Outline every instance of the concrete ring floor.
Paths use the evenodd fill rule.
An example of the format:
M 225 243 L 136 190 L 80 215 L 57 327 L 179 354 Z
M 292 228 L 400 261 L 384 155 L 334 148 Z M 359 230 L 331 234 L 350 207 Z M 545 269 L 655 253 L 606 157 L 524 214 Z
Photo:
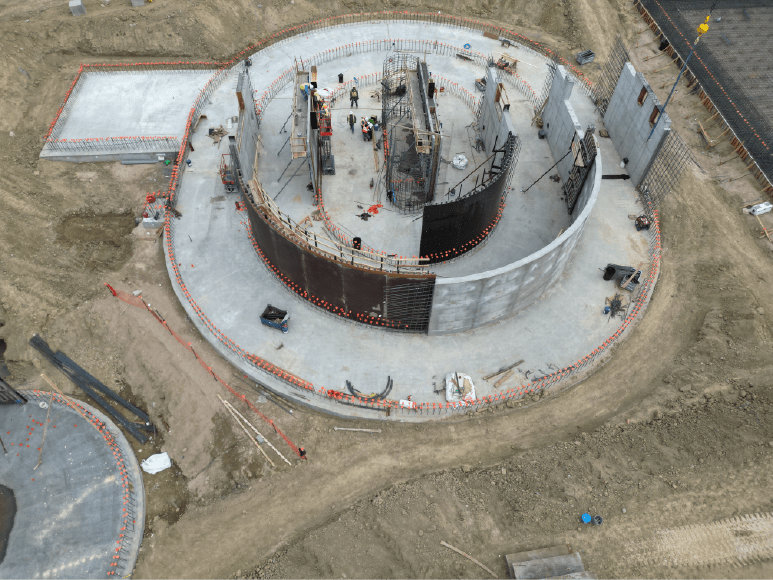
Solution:
M 126 577 L 132 573 L 143 536 L 145 512 L 144 489 L 139 465 L 129 443 L 117 427 L 103 414 L 87 404 L 72 400 L 77 409 L 58 395 L 39 391 L 20 391 L 29 401 L 24 405 L 0 405 L 0 436 L 8 453 L 0 458 L 0 483 L 13 491 L 17 508 L 4 559 L 0 563 L 0 578 L 81 578 Z M 41 446 L 42 462 L 35 470 Z M 50 404 L 50 409 L 40 407 L 41 402 Z
M 602 315 L 605 298 L 614 293 L 614 286 L 602 280 L 599 270 L 608 263 L 649 264 L 653 232 L 636 233 L 627 215 L 641 212 L 636 192 L 627 180 L 603 181 L 598 201 L 564 274 L 533 306 L 491 326 L 458 335 L 435 337 L 397 334 L 349 323 L 298 300 L 268 271 L 251 246 L 245 216 L 224 193 L 217 170 L 221 154 L 212 146 L 204 125 L 193 137 L 192 167 L 186 170 L 176 194 L 182 217 L 169 220 L 167 262 L 179 299 L 200 331 L 227 359 L 257 381 L 299 403 L 344 416 L 405 420 L 439 419 L 445 415 L 397 413 L 388 418 L 382 412 L 345 405 L 316 394 L 330 390 L 346 392 L 345 380 L 365 394 L 381 392 L 390 376 L 394 384 L 390 399 L 412 398 L 413 402 L 442 407 L 446 399 L 436 392 L 448 372 L 461 371 L 473 376 L 481 396 L 497 396 L 499 391 L 481 377 L 519 360 L 512 384 L 530 384 L 535 378 L 562 371 L 618 337 L 632 326 L 628 320 L 621 324 Z M 362 26 L 327 29 L 299 37 L 265 48 L 254 55 L 251 73 L 259 72 L 267 87 L 293 65 L 292 54 L 341 44 L 351 37 L 375 37 Z M 237 71 L 233 71 L 202 111 L 214 127 L 239 113 L 233 92 Z M 268 303 L 291 310 L 290 333 L 284 334 L 259 324 L 259 312 Z M 604 126 L 592 102 L 582 90 L 573 91 L 570 101 L 582 125 Z M 314 385 L 314 392 L 305 391 L 257 367 L 248 359 L 254 354 Z M 413 33 L 420 39 L 447 33 L 469 35 L 470 31 L 419 26 L 409 32 L 414 23 L 406 23 L 401 38 Z M 601 157 L 613 167 L 621 162 L 609 139 L 600 139 Z M 523 134 L 525 150 L 537 143 L 536 133 Z M 480 38 L 481 50 L 496 50 L 499 43 Z M 514 185 L 514 197 L 529 177 L 528 173 Z M 491 247 L 496 237 L 507 238 L 498 227 L 486 247 Z M 457 78 L 472 88 L 474 74 Z M 456 64 L 453 60 L 444 76 L 452 78 Z M 535 178 L 545 169 L 539 166 L 530 168 Z M 539 93 L 541 84 L 533 79 L 528 83 Z M 324 67 L 333 76 L 339 66 Z M 651 279 L 657 274 L 657 266 L 652 266 Z

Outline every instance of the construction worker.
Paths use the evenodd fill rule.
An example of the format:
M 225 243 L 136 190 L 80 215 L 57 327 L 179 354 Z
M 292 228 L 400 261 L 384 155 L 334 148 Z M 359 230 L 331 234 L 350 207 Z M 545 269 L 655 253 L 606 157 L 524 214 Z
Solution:
M 350 92 L 350 106 L 354 106 L 358 107 L 358 93 L 356 87 L 353 87 Z
M 348 123 L 350 124 L 351 132 L 354 133 L 354 126 L 356 122 L 356 117 L 354 116 L 352 111 L 350 109 L 350 112 L 347 118 Z
M 367 122 L 364 117 L 361 120 L 361 128 L 363 135 L 363 140 L 366 141 L 368 140 L 369 127 Z

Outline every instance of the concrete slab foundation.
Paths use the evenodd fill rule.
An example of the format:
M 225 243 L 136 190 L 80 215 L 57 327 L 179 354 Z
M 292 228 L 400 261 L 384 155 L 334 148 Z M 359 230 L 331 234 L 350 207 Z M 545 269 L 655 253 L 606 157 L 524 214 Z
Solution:
M 13 491 L 18 509 L 9 535 L 6 555 L 0 566 L 0 578 L 103 578 L 112 572 L 117 577 L 127 577 L 133 572 L 143 534 L 145 513 L 144 490 L 140 469 L 130 445 L 117 427 L 103 414 L 86 404 L 75 401 L 86 414 L 88 421 L 58 395 L 34 391 L 21 391 L 29 401 L 26 405 L 0 405 L 0 422 L 3 440 L 8 452 L 0 462 L 0 483 Z M 42 448 L 42 463 L 35 469 Z M 51 404 L 50 414 L 41 404 Z
M 87 162 L 128 159 L 155 160 L 160 153 L 173 159 L 179 150 L 180 138 L 184 132 L 186 119 L 196 96 L 213 73 L 211 70 L 180 70 L 174 71 L 116 72 L 83 72 L 51 134 L 53 141 L 46 144 L 40 154 L 41 158 L 78 162 Z
M 167 263 L 178 297 L 194 323 L 219 352 L 255 380 L 299 403 L 340 415 L 402 420 L 426 420 L 446 415 L 425 412 L 417 416 L 397 410 L 391 417 L 378 410 L 342 405 L 322 394 L 329 390 L 346 392 L 346 380 L 361 392 L 380 392 L 390 376 L 393 382 L 392 400 L 412 398 L 412 402 L 443 408 L 446 399 L 436 393 L 448 372 L 461 371 L 473 376 L 480 398 L 498 395 L 500 391 L 482 377 L 523 358 L 511 379 L 513 386 L 532 384 L 535 379 L 559 373 L 604 344 L 621 323 L 601 314 L 606 300 L 619 289 L 602 279 L 600 269 L 610 262 L 648 268 L 650 232 L 637 233 L 627 215 L 641 213 L 636 192 L 629 180 L 600 181 L 601 164 L 588 184 L 603 211 L 582 211 L 591 196 L 585 193 L 577 211 L 585 217 L 548 217 L 530 224 L 520 222 L 541 240 L 513 250 L 509 232 L 500 225 L 483 247 L 454 262 L 437 267 L 436 293 L 447 287 L 449 305 L 457 300 L 459 308 L 447 315 L 448 331 L 473 329 L 463 333 L 434 336 L 396 333 L 348 322 L 296 297 L 265 266 L 250 242 L 247 217 L 235 202 L 240 198 L 226 192 L 218 173 L 222 152 L 206 136 L 208 128 L 224 125 L 240 112 L 235 93 L 239 73 L 246 68 L 240 64 L 211 96 L 201 112 L 208 117 L 192 136 L 191 166 L 186 168 L 177 193 L 177 206 L 183 217 L 168 220 Z M 338 74 L 360 80 L 360 106 L 369 101 L 367 77 L 380 71 L 384 56 L 400 41 L 402 50 L 425 51 L 433 73 L 459 94 L 439 97 L 440 109 L 454 110 L 450 100 L 474 93 L 475 79 L 483 76 L 486 54 L 501 51 L 500 42 L 462 28 L 401 21 L 374 22 L 317 30 L 268 46 L 251 57 L 250 82 L 260 105 L 262 127 L 289 114 L 291 101 L 270 98 L 281 94 L 277 84 L 294 65 L 293 54 L 313 55 L 302 66 L 317 65 L 319 86 L 338 87 Z M 519 190 L 542 174 L 553 162 L 548 141 L 538 139 L 536 129 L 529 127 L 535 93 L 540 95 L 548 69 L 547 60 L 523 45 L 506 48 L 520 59 L 521 89 L 520 97 L 511 78 L 508 90 L 515 126 L 522 126 L 521 175 L 507 202 L 515 209 L 506 223 L 512 228 L 517 216 L 548 202 L 538 196 L 559 196 L 561 185 L 542 180 L 525 196 Z M 266 130 L 261 136 L 254 161 L 271 198 L 286 186 L 277 203 L 297 220 L 307 215 L 312 194 L 305 190 L 308 168 L 297 160 L 279 177 L 287 162 L 276 156 L 287 136 Z M 567 90 L 558 102 L 573 115 L 568 129 L 604 126 L 592 102 L 581 90 Z M 496 262 L 506 251 L 509 261 L 518 252 L 535 254 L 531 244 L 539 243 L 549 264 L 533 261 L 534 271 L 521 270 L 519 281 L 502 275 L 493 284 L 483 273 L 508 265 Z M 512 301 L 511 286 L 523 284 L 523 296 L 535 300 L 524 310 L 481 328 L 466 319 L 464 300 L 474 305 L 480 321 L 488 323 Z M 244 353 L 253 353 L 314 385 L 308 392 L 254 366 Z M 269 303 L 291 312 L 290 332 L 284 335 L 259 323 L 259 313 Z M 599 139 L 599 156 L 611 168 L 621 161 L 610 139 Z M 348 101 L 334 110 L 334 123 L 344 138 L 352 136 L 343 119 L 350 109 Z M 469 42 L 482 58 L 458 58 L 460 47 Z M 172 111 L 181 117 L 176 135 L 182 133 L 189 105 Z M 128 128 L 142 125 L 143 108 L 138 105 L 139 121 L 127 113 Z M 71 129 L 79 127 L 90 104 L 84 104 Z M 341 152 L 334 151 L 341 172 Z M 301 177 L 286 184 L 296 170 Z M 145 78 L 140 84 L 146 87 L 155 81 Z

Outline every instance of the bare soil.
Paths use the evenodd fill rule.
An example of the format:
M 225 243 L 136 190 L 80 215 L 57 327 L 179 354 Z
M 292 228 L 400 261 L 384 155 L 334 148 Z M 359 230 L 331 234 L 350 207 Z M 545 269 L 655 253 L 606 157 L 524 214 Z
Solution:
M 161 239 L 133 225 L 146 193 L 166 184 L 162 167 L 106 163 L 76 165 L 39 160 L 42 138 L 81 62 L 222 59 L 257 39 L 299 20 L 363 10 L 441 11 L 501 23 L 557 49 L 565 56 L 589 47 L 597 53 L 597 62 L 585 67 L 594 79 L 618 32 L 633 47 L 631 60 L 663 98 L 678 71 L 656 56 L 657 44 L 628 3 L 614 0 L 497 0 L 448 2 L 246 1 L 159 0 L 136 9 L 118 1 L 86 1 L 87 17 L 73 18 L 63 1 L 0 2 L 0 225 L 0 340 L 13 386 L 47 389 L 41 371 L 74 396 L 82 396 L 26 344 L 35 332 L 150 414 L 161 432 L 152 442 L 134 448 L 140 460 L 162 449 L 171 453 L 174 468 L 144 479 L 148 510 L 145 539 L 135 573 L 139 577 L 481 577 L 485 572 L 439 544 L 442 539 L 479 559 L 503 577 L 506 553 L 569 542 L 598 577 L 772 577 L 773 569 L 766 559 L 739 567 L 726 563 L 672 567 L 651 542 L 663 530 L 773 510 L 772 462 L 771 245 L 759 235 L 758 221 L 740 214 L 741 203 L 761 195 L 739 160 L 717 165 L 733 153 L 727 141 L 707 153 L 695 128 L 709 117 L 695 96 L 680 94 L 670 109 L 674 125 L 696 152 L 701 168 L 691 169 L 661 209 L 664 246 L 661 276 L 645 317 L 606 366 L 578 386 L 522 408 L 493 411 L 451 425 L 345 424 L 351 427 L 382 428 L 380 435 L 333 431 L 343 421 L 298 408 L 291 415 L 268 400 L 256 404 L 307 450 L 309 459 L 270 467 L 220 406 L 216 393 L 234 401 L 172 336 L 146 312 L 110 297 L 102 283 L 141 293 L 214 370 L 255 402 L 261 394 L 218 356 L 200 336 L 175 298 L 164 264 Z M 256 418 L 254 423 L 288 458 L 292 452 Z M 578 526 L 583 511 L 603 516 L 602 527 Z

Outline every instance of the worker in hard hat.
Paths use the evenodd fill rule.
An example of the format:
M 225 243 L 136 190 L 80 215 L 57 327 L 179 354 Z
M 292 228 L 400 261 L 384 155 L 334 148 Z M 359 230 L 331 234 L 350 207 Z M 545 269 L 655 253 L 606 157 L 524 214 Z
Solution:
M 354 116 L 352 111 L 350 110 L 347 120 L 350 126 L 352 134 L 353 132 L 354 134 L 354 126 L 356 122 L 356 117 Z
M 363 135 L 363 139 L 364 141 L 368 141 L 369 137 L 369 127 L 368 123 L 364 117 L 362 118 L 361 119 L 361 128 Z

